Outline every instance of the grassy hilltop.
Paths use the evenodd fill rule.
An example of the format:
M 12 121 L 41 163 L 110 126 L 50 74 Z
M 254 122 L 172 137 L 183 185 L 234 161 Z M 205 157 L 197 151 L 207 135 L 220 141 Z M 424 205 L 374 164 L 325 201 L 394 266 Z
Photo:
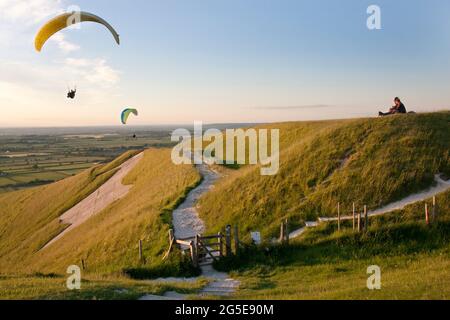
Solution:
M 441 173 L 450 178 L 450 112 L 399 116 L 376 119 L 365 119 L 274 124 L 269 127 L 280 129 L 280 170 L 276 176 L 261 176 L 259 167 L 246 166 L 234 171 L 230 170 L 226 172 L 227 177 L 218 183 L 217 187 L 201 200 L 200 213 L 212 232 L 221 228 L 230 223 L 237 223 L 245 234 L 256 229 L 260 230 L 265 236 L 277 234 L 281 218 L 290 218 L 292 223 L 300 225 L 306 220 L 314 220 L 319 216 L 335 216 L 337 203 L 341 202 L 343 212 L 350 213 L 354 201 L 360 209 L 365 204 L 369 209 L 374 209 L 431 186 L 434 182 L 434 174 Z
M 399 116 L 389 118 L 277 124 L 272 127 L 280 129 L 281 149 L 280 170 L 277 176 L 261 177 L 259 168 L 249 167 L 225 171 L 226 177 L 208 194 L 201 200 L 200 210 L 211 231 L 236 223 L 240 226 L 242 236 L 247 240 L 249 231 L 261 230 L 266 244 L 260 249 L 248 247 L 237 257 L 223 260 L 215 266 L 230 273 L 243 284 L 235 297 L 245 299 L 448 299 L 450 295 L 450 190 L 438 195 L 438 221 L 427 227 L 424 220 L 424 202 L 417 203 L 384 216 L 370 219 L 369 231 L 360 234 L 353 231 L 351 221 L 343 223 L 341 232 L 337 232 L 337 223 L 325 223 L 316 228 L 309 229 L 304 235 L 286 247 L 267 244 L 271 237 L 278 235 L 281 218 L 289 217 L 292 227 L 303 225 L 304 220 L 313 221 L 319 216 L 336 216 L 336 205 L 339 201 L 344 214 L 350 214 L 353 200 L 360 210 L 365 203 L 372 210 L 430 186 L 434 183 L 434 174 L 441 173 L 448 179 L 450 175 L 450 111 L 430 114 Z M 373 291 L 366 289 L 367 268 L 372 265 L 380 266 L 382 274 L 382 289 Z M 234 194 L 231 202 L 229 194 Z M 431 198 L 426 201 L 431 206 Z

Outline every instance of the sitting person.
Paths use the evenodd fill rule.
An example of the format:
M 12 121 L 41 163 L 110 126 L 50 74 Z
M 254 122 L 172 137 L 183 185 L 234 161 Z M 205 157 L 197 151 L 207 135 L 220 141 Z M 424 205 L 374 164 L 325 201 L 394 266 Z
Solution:
M 401 102 L 400 98 L 396 97 L 394 101 L 395 104 L 387 113 L 379 112 L 379 116 L 385 116 L 397 114 L 406 114 L 407 112 L 406 108 L 402 102 Z

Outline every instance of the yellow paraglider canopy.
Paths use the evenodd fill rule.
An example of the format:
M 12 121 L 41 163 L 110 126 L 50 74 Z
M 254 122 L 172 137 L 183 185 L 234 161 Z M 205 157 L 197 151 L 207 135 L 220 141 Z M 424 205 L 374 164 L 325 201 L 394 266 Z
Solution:
M 39 53 L 46 42 L 46 41 L 52 37 L 56 33 L 74 24 L 84 22 L 93 22 L 101 24 L 105 26 L 112 34 L 117 44 L 120 44 L 120 40 L 118 34 L 110 24 L 103 19 L 93 14 L 85 12 L 73 12 L 62 14 L 52 19 L 45 24 L 39 31 L 36 36 L 35 41 L 35 48 Z

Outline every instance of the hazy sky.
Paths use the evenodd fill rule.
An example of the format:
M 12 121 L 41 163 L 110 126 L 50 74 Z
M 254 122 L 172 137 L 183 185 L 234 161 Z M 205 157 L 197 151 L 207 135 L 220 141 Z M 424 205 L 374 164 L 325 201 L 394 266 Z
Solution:
M 140 112 L 139 117 L 130 119 L 131 124 L 158 124 L 191 123 L 197 119 L 206 123 L 227 122 L 256 122 L 356 117 L 375 115 L 379 109 L 390 107 L 393 96 L 401 96 L 409 109 L 424 111 L 448 109 L 450 104 L 450 2 L 441 0 L 404 1 L 398 0 L 327 0 L 132 0 L 84 0 L 80 1 L 30 0 L 0 0 L 0 106 L 2 110 L 0 126 L 71 126 L 120 124 L 119 116 L 123 107 L 136 107 Z M 117 46 L 108 31 L 100 25 L 85 23 L 80 30 L 64 30 L 46 44 L 41 54 L 34 51 L 34 35 L 45 20 L 74 5 L 109 20 L 121 35 L 121 45 Z M 382 30 L 369 31 L 366 25 L 367 9 L 373 3 L 381 8 Z M 66 98 L 67 87 L 77 84 L 79 96 L 73 101 Z

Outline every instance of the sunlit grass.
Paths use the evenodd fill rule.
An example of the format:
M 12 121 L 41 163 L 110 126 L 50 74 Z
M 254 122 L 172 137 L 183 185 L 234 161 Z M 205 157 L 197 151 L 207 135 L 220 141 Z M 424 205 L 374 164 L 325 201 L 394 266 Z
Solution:
M 325 223 L 316 228 L 309 229 L 302 237 L 291 241 L 290 245 L 285 247 L 265 245 L 261 248 L 248 248 L 238 257 L 224 260 L 217 265 L 219 269 L 231 272 L 234 277 L 242 282 L 241 288 L 235 297 L 245 299 L 450 299 L 450 191 L 439 195 L 437 200 L 440 205 L 438 220 L 428 227 L 424 220 L 423 209 L 424 203 L 419 203 L 386 215 L 370 219 L 370 226 L 367 232 L 359 233 L 353 231 L 351 222 L 346 222 L 341 226 L 342 230 L 338 232 L 336 223 Z M 368 276 L 367 268 L 375 264 L 381 268 L 382 290 L 369 290 L 366 285 Z
M 30 276 L 0 276 L 0 300 L 136 300 L 148 294 L 161 295 L 169 291 L 175 291 L 182 294 L 195 294 L 206 284 L 205 280 L 200 279 L 199 281 L 186 283 L 181 282 L 177 283 L 162 283 L 154 281 L 137 281 L 129 279 L 125 277 L 116 277 L 104 278 L 92 276 L 82 280 L 80 290 L 69 290 L 66 285 L 67 278 L 63 276 L 30 275 Z

